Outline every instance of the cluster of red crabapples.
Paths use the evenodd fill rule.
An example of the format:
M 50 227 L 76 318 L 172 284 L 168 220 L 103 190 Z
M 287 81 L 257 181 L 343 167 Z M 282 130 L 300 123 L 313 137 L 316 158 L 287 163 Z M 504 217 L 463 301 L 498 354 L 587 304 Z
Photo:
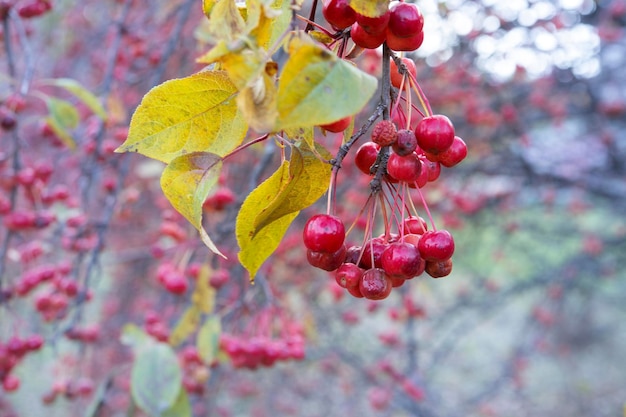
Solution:
M 366 49 L 376 49 L 385 42 L 389 48 L 395 51 L 414 51 L 420 47 L 424 38 L 423 28 L 424 18 L 417 5 L 400 1 L 394 1 L 390 2 L 388 10 L 385 14 L 374 18 L 361 15 L 354 11 L 349 4 L 349 0 L 325 0 L 323 4 L 323 14 L 328 23 L 337 30 L 344 30 L 350 27 L 350 37 L 357 46 Z
M 335 271 L 336 282 L 353 296 L 377 300 L 386 298 L 394 287 L 400 287 L 405 281 L 420 275 L 424 272 L 434 278 L 448 276 L 452 269 L 452 257 L 455 247 L 452 235 L 446 230 L 436 230 L 432 221 L 433 230 L 428 230 L 426 221 L 418 216 L 404 216 L 408 210 L 406 198 L 410 199 L 409 188 L 419 189 L 439 178 L 441 166 L 453 167 L 467 156 L 467 148 L 463 140 L 455 135 L 454 126 L 445 115 L 431 115 L 422 118 L 414 129 L 398 129 L 392 120 L 382 120 L 373 127 L 370 141 L 363 144 L 356 152 L 355 164 L 364 174 L 380 178 L 391 196 L 385 200 L 381 193 L 382 187 L 373 193 L 379 194 L 382 206 L 387 201 L 392 214 L 390 220 L 385 222 L 385 234 L 373 238 L 371 223 L 366 229 L 366 238 L 361 246 L 347 247 L 345 227 L 339 218 L 330 214 L 319 214 L 310 218 L 304 227 L 303 238 L 307 251 L 307 259 L 311 265 L 327 271 Z M 421 198 L 428 213 L 427 204 Z
M 11 373 L 12 369 L 23 359 L 25 355 L 31 352 L 39 350 L 44 345 L 44 339 L 39 335 L 33 335 L 25 339 L 17 337 L 13 337 L 4 344 L 0 344 L 0 379 L 4 391 L 9 392 L 15 391 L 19 388 L 20 382 L 19 378 L 15 375 Z

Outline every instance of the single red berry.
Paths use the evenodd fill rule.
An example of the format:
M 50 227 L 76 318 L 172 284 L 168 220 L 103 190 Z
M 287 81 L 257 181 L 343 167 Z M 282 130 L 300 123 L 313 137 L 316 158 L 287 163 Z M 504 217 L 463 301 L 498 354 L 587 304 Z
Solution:
M 4 391 L 9 392 L 13 392 L 19 389 L 20 383 L 20 381 L 18 377 L 12 374 L 7 374 L 9 375 L 5 375 L 3 381 L 2 379 L 2 384 Z
M 454 127 L 449 118 L 444 115 L 433 115 L 424 118 L 419 122 L 415 130 L 415 133 L 419 147 L 426 152 L 434 154 L 439 154 L 447 150 L 453 143 L 455 135 Z
M 162 282 L 167 291 L 173 294 L 178 295 L 184 294 L 187 290 L 188 286 L 187 280 L 183 274 L 176 271 L 171 271 L 163 276 Z
M 455 246 L 452 235 L 446 230 L 437 230 L 435 231 L 428 231 L 423 234 L 419 241 L 418 248 L 421 256 L 427 261 L 444 261 L 451 258 L 454 252 Z
M 430 261 L 426 262 L 425 272 L 433 278 L 439 278 L 447 276 L 451 273 L 453 265 L 452 259 L 448 259 L 444 261 Z
M 227 283 L 230 278 L 230 272 L 225 269 L 218 269 L 211 274 L 209 281 L 209 283 L 213 288 L 218 289 L 222 287 L 223 285 Z
M 350 35 L 354 43 L 358 46 L 365 49 L 376 49 L 385 42 L 386 38 L 386 31 L 378 34 L 371 34 L 365 31 L 358 23 L 355 23 L 351 26 Z
M 414 36 L 422 31 L 424 23 L 424 17 L 416 4 L 396 1 L 395 1 L 390 4 L 389 11 L 390 16 L 388 24 L 388 29 L 395 37 L 402 38 L 409 38 Z
M 324 17 L 335 29 L 340 30 L 344 29 L 352 25 L 356 21 L 357 15 L 356 13 L 349 4 L 349 0 L 327 0 L 323 2 L 322 12 Z
M 333 271 L 340 267 L 344 263 L 346 255 L 346 249 L 345 245 L 342 245 L 339 250 L 333 253 L 325 252 L 318 252 L 307 250 L 307 259 L 310 265 L 328 271 Z
M 345 229 L 341 220 L 335 216 L 327 214 L 319 214 L 311 217 L 305 225 L 303 232 L 303 238 L 305 246 L 312 251 L 317 252 L 324 252 L 333 253 L 337 251 L 343 246 L 345 238 Z
M 355 155 L 355 164 L 360 171 L 368 175 L 372 175 L 370 171 L 372 166 L 376 161 L 380 148 L 378 145 L 373 142 L 367 142 L 360 146 Z
M 456 165 L 462 161 L 467 155 L 467 147 L 464 141 L 459 137 L 455 136 L 453 141 L 450 147 L 442 153 L 438 155 L 438 160 L 443 166 L 448 167 L 452 167 Z
M 6 131 L 10 131 L 14 129 L 17 123 L 17 120 L 14 112 L 10 110 L 3 107 L 4 108 L 0 108 L 0 127 Z
M 423 164 L 423 168 L 425 168 L 428 173 L 428 182 L 432 182 L 436 181 L 439 177 L 441 172 L 441 164 L 437 161 L 432 161 L 430 160 L 425 156 L 421 157 Z
M 392 85 L 397 88 L 400 88 L 404 76 L 400 73 L 395 61 L 391 59 L 390 73 L 390 77 Z M 413 60 L 407 57 L 403 57 L 402 62 L 410 74 L 412 74 L 413 78 L 417 78 L 417 71 L 415 63 Z M 405 87 L 409 82 L 407 78 L 404 82 Z
M 389 22 L 390 16 L 389 10 L 386 13 L 380 16 L 374 17 L 369 17 L 361 15 L 357 13 L 356 18 L 356 22 L 369 34 L 375 35 L 385 33 Z
M 371 239 L 364 244 L 363 252 L 359 266 L 365 269 L 378 268 L 382 268 L 381 260 L 382 252 L 386 249 L 387 245 L 384 241 L 384 239 L 379 237 Z
M 363 270 L 356 265 L 352 263 L 343 263 L 335 272 L 335 279 L 338 285 L 344 288 L 357 287 L 364 272 Z
M 358 285 L 354 287 L 346 287 L 346 289 L 348 292 L 349 293 L 356 298 L 364 298 L 364 296 L 361 292 L 360 287 L 360 285 Z
M 387 173 L 393 178 L 399 181 L 403 181 L 409 183 L 413 183 L 418 180 L 419 177 L 422 170 L 422 163 L 416 153 L 412 153 L 406 156 L 401 156 L 392 151 L 389 157 L 387 165 Z
M 321 128 L 327 131 L 335 133 L 343 132 L 344 130 L 348 128 L 352 120 L 352 116 L 348 116 L 346 117 L 341 119 L 334 122 L 328 124 L 320 125 Z
M 389 120 L 382 120 L 375 125 L 372 131 L 371 138 L 372 142 L 376 143 L 381 147 L 392 145 L 396 141 L 398 134 L 395 124 Z
M 422 272 L 421 269 L 421 257 L 417 248 L 410 243 L 402 242 L 397 242 L 389 245 L 383 253 L 381 259 L 382 267 L 387 274 L 391 276 L 400 277 L 404 279 L 411 278 Z
M 414 152 L 417 148 L 417 140 L 415 134 L 412 130 L 405 129 L 401 129 L 397 131 L 397 137 L 396 141 L 392 144 L 392 148 L 395 153 L 401 156 L 405 156 L 409 155 Z
M 401 38 L 394 35 L 388 30 L 386 33 L 386 41 L 389 48 L 395 51 L 405 51 L 407 52 L 414 51 L 419 48 L 422 44 L 424 39 L 424 32 L 419 32 L 414 36 L 406 38 Z
M 392 282 L 383 269 L 379 268 L 375 268 L 365 271 L 359 283 L 359 289 L 361 293 L 365 298 L 373 300 L 381 300 L 388 297 L 392 289 Z

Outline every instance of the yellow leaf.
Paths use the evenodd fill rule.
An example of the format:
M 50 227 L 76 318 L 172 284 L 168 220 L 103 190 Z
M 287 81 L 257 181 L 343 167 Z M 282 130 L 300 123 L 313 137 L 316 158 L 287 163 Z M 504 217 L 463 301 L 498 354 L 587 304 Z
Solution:
M 58 120 L 51 116 L 45 118 L 46 123 L 50 126 L 52 130 L 59 139 L 70 149 L 75 149 L 76 145 L 74 140 L 70 133 L 58 122 Z
M 278 115 L 277 109 L 276 92 L 276 87 L 274 82 L 274 78 L 265 73 L 261 77 L 257 78 L 257 82 L 246 88 L 241 91 L 237 98 L 237 103 L 248 124 L 257 132 L 262 133 L 270 132 L 274 126 Z
M 382 16 L 388 9 L 390 1 L 388 0 L 350 0 L 350 6 L 359 14 L 370 17 L 375 17 Z
M 298 212 L 314 203 L 327 191 L 331 176 L 331 165 L 319 159 L 319 154 L 328 160 L 332 157 L 323 147 L 318 146 L 317 152 L 312 151 L 306 142 L 300 142 L 299 146 L 292 147 L 292 153 L 289 165 L 288 183 L 278 188 L 272 202 L 266 207 L 259 211 L 254 221 L 254 225 L 258 232 L 268 225 L 288 214 Z
M 258 213 L 271 204 L 278 192 L 288 185 L 289 171 L 289 163 L 285 161 L 277 171 L 248 195 L 238 214 L 236 224 L 236 235 L 240 250 L 238 256 L 241 263 L 248 271 L 252 281 L 263 262 L 274 252 L 292 221 L 297 216 L 298 212 L 288 214 L 268 225 L 263 230 L 258 231 L 254 224 Z
M 258 50 L 247 49 L 239 53 L 230 53 L 220 58 L 220 62 L 224 70 L 227 72 L 230 79 L 239 91 L 249 86 L 263 74 L 266 66 L 267 59 L 264 53 Z
M 197 306 L 193 305 L 188 307 L 170 334 L 168 342 L 170 345 L 175 347 L 179 345 L 193 333 L 195 332 L 200 322 L 201 316 L 201 312 Z
M 235 97 L 237 90 L 224 71 L 206 71 L 185 78 L 168 81 L 154 88 L 147 93 L 131 119 L 128 139 L 115 151 L 120 152 L 138 152 L 144 155 L 167 163 L 178 156 L 192 152 L 208 152 L 223 156 L 238 146 L 246 135 L 247 126 L 237 107 Z
M 221 325 L 220 318 L 214 315 L 207 318 L 197 335 L 197 341 L 196 345 L 199 356 L 200 356 L 205 364 L 209 365 L 216 359 L 219 348 L 219 340 L 221 332 Z
M 201 268 L 196 282 L 196 287 L 192 296 L 192 302 L 203 314 L 210 314 L 213 312 L 215 304 L 216 291 L 209 283 L 210 276 L 212 272 L 208 265 L 204 264 Z
M 204 14 L 208 17 L 210 16 L 212 9 L 215 4 L 216 0 L 202 0 L 202 5 Z
M 71 93 L 80 100 L 95 114 L 104 120 L 107 118 L 107 114 L 99 100 L 96 96 L 75 80 L 67 78 L 57 78 L 59 79 L 44 80 L 43 83 L 63 88 Z
M 264 12 L 261 16 L 257 26 L 249 33 L 256 38 L 258 45 L 266 50 L 273 46 L 284 32 L 288 30 L 291 23 L 292 14 L 291 11 L 291 0 L 274 0 L 270 6 L 264 6 Z
M 304 141 L 308 144 L 309 148 L 315 148 L 315 143 L 314 139 L 315 131 L 311 125 L 307 127 L 297 127 L 285 129 L 284 132 L 287 136 L 297 142 L 300 141 Z
M 367 103 L 377 88 L 377 79 L 361 71 L 351 64 L 340 59 L 329 51 L 320 46 L 304 42 L 296 37 L 289 46 L 290 56 L 283 69 L 278 86 L 278 109 L 279 117 L 275 131 L 295 127 L 311 126 L 330 123 L 359 112 Z
M 161 177 L 161 187 L 165 195 L 175 209 L 180 213 L 198 230 L 203 241 L 209 249 L 220 256 L 224 256 L 217 248 L 204 229 L 202 223 L 202 206 L 206 198 L 217 182 L 222 164 L 222 159 L 214 154 L 198 152 L 183 155 L 171 161 L 164 170 Z

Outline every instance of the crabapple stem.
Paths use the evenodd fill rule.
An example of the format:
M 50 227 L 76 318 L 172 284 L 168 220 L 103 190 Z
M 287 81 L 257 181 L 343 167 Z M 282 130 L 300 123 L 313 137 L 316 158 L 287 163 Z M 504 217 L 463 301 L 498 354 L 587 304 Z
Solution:
M 307 25 L 305 28 L 305 33 L 307 33 L 313 29 L 313 26 L 315 18 L 317 8 L 318 0 L 313 0 L 311 8 Z M 300 17 L 299 14 L 298 17 Z
M 430 222 L 432 227 L 433 231 L 437 230 L 432 216 L 428 206 L 421 190 L 416 183 L 416 189 L 419 195 Z
M 269 137 L 269 133 L 264 135 L 263 135 L 252 140 L 251 141 L 239 146 L 229 153 L 221 159 L 225 160 L 235 155 L 239 152 L 245 149 L 250 146 L 263 141 L 267 139 Z

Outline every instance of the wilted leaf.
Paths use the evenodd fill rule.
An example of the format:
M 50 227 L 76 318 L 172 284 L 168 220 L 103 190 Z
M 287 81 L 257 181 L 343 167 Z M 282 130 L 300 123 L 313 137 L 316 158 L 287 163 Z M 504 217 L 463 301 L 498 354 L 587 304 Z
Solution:
M 388 0 L 350 0 L 350 6 L 358 13 L 365 16 L 372 17 L 377 17 L 383 15 L 388 9 L 390 1 Z
M 216 358 L 219 348 L 219 340 L 221 333 L 221 322 L 218 316 L 213 315 L 207 318 L 197 335 L 197 345 L 196 347 L 199 354 L 205 364 L 210 365 Z
M 141 409 L 155 417 L 160 416 L 174 405 L 182 388 L 182 376 L 177 357 L 169 345 L 162 343 L 157 343 L 142 350 L 141 355 L 136 355 L 131 372 L 131 392 L 133 400 Z
M 45 80 L 44 83 L 66 89 L 84 103 L 92 112 L 100 117 L 104 120 L 106 120 L 107 116 L 106 112 L 100 101 L 93 93 L 88 90 L 77 81 L 69 78 L 61 78 L 57 79 Z
M 222 66 L 238 90 L 241 90 L 249 86 L 263 74 L 266 64 L 267 59 L 261 51 L 255 50 L 247 49 L 238 53 L 231 53 L 221 57 L 220 62 Z
M 291 0 L 275 0 L 270 4 L 271 13 L 266 6 L 257 26 L 251 33 L 256 39 L 259 46 L 267 50 L 272 46 L 289 27 L 291 23 L 292 14 L 290 9 L 291 5 Z
M 257 80 L 257 82 L 246 88 L 241 91 L 237 98 L 237 103 L 248 124 L 257 132 L 262 133 L 270 132 L 274 126 L 278 115 L 277 108 L 276 87 L 273 78 L 264 72 Z
M 197 330 L 201 317 L 201 311 L 196 305 L 192 305 L 186 309 L 186 310 L 170 334 L 168 342 L 172 346 L 176 347 Z
M 285 161 L 277 171 L 248 195 L 238 214 L 236 224 L 236 235 L 240 250 L 238 257 L 241 263 L 248 271 L 252 280 L 263 263 L 274 251 L 282 239 L 289 226 L 298 213 L 291 213 L 273 222 L 260 231 L 255 226 L 255 220 L 259 212 L 270 206 L 277 194 L 289 184 L 289 163 Z
M 201 152 L 196 152 L 183 155 L 171 161 L 165 168 L 161 177 L 161 187 L 166 197 L 175 209 L 180 213 L 198 230 L 203 241 L 208 248 L 215 253 L 223 256 L 212 241 L 204 229 L 202 223 L 202 206 L 206 198 L 217 182 L 222 164 L 222 159 L 217 155 Z
M 237 90 L 224 71 L 205 71 L 185 78 L 168 81 L 154 88 L 147 93 L 131 119 L 128 138 L 117 150 L 117 152 L 138 152 L 144 155 L 167 163 L 178 156 L 192 152 L 208 152 L 223 156 L 239 145 L 245 137 L 247 126 L 237 107 L 235 97 Z
M 245 28 L 245 22 L 235 1 L 231 0 L 217 0 L 211 8 L 209 18 L 210 24 L 210 31 L 212 35 L 221 40 L 231 41 L 244 32 Z
M 254 224 L 257 232 L 273 222 L 290 213 L 298 212 L 314 203 L 328 190 L 331 174 L 331 165 L 319 159 L 320 155 L 329 160 L 331 156 L 322 146 L 318 147 L 317 152 L 313 152 L 306 142 L 300 142 L 299 146 L 293 146 L 289 167 L 288 185 L 277 188 L 276 194 L 270 204 L 258 212 Z
M 340 59 L 329 51 L 317 45 L 304 42 L 296 37 L 290 45 L 290 56 L 284 67 L 279 80 L 277 97 L 279 117 L 275 131 L 294 127 L 311 126 L 330 123 L 359 112 L 373 95 L 377 87 L 377 79 L 361 71 L 351 64 Z
M 191 405 L 186 390 L 181 389 L 177 398 L 173 406 L 168 409 L 162 413 L 160 417 L 193 417 Z

